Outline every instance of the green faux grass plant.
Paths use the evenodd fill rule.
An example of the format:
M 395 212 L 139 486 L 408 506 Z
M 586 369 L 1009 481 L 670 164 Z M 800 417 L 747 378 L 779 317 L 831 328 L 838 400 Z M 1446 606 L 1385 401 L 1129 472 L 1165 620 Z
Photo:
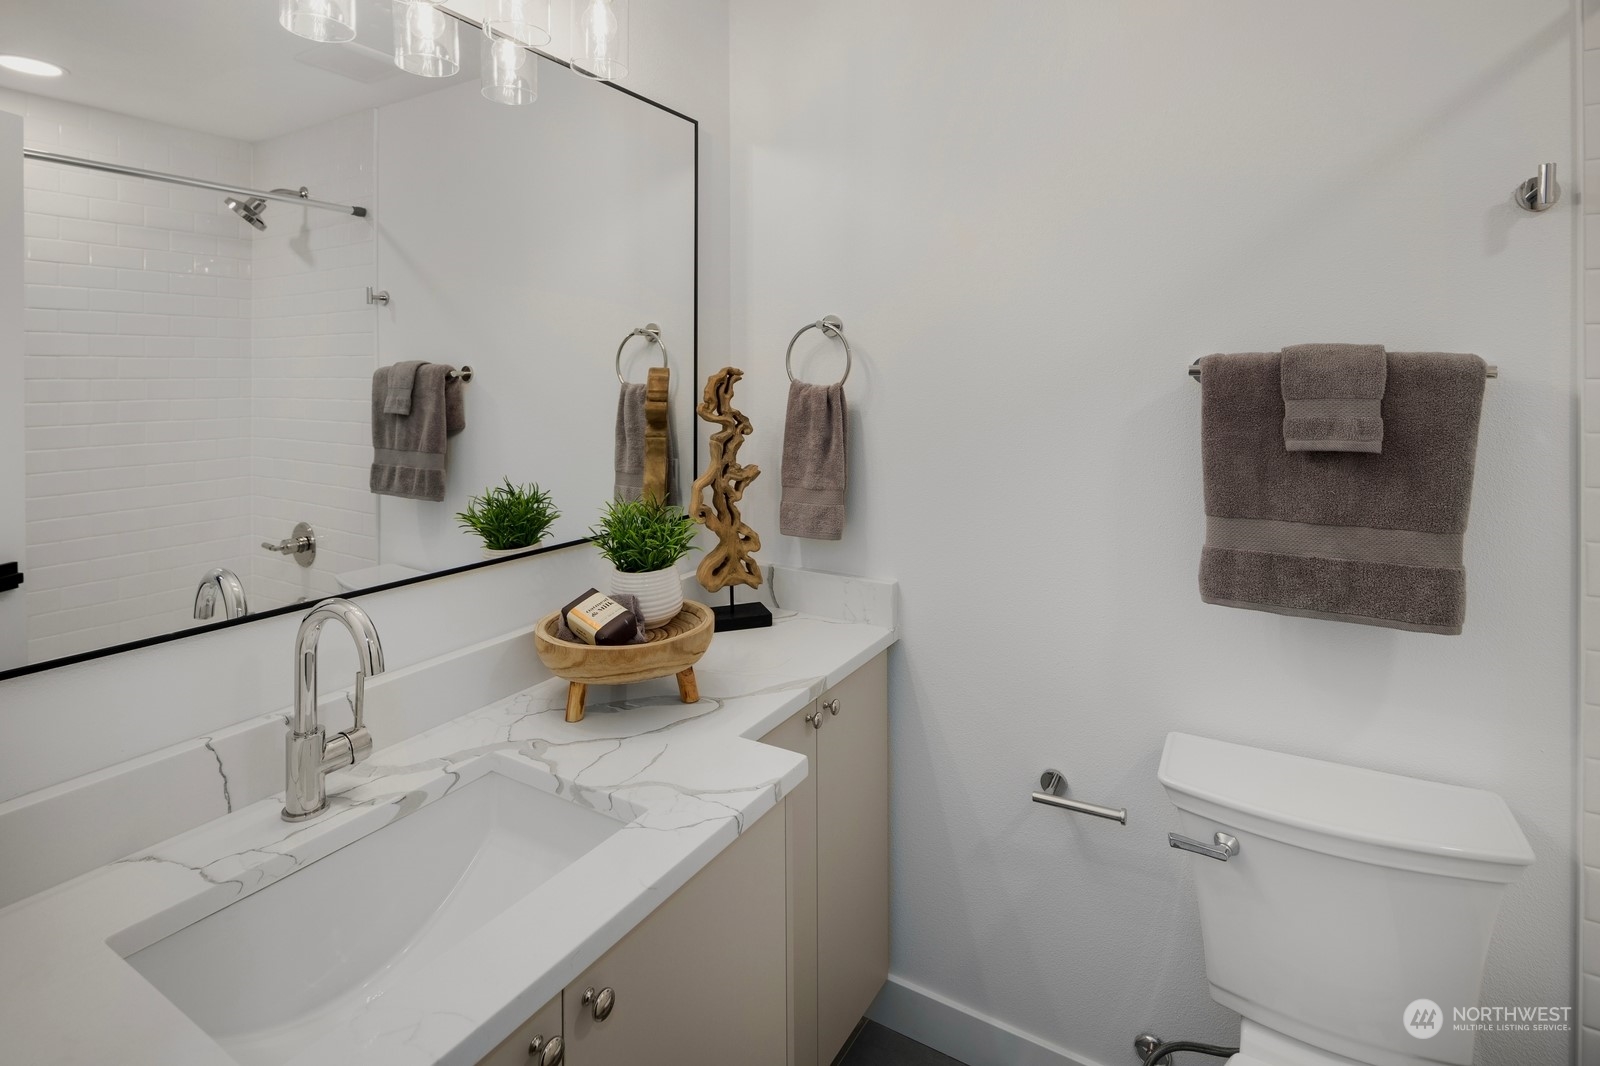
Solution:
M 489 487 L 481 496 L 472 497 L 466 510 L 457 514 L 458 523 L 481 537 L 487 549 L 504 550 L 533 547 L 548 535 L 550 527 L 560 515 L 549 493 L 541 490 L 537 484 L 515 485 L 506 477 L 502 486 Z
M 590 535 L 601 554 L 619 571 L 625 573 L 650 573 L 671 567 L 691 550 L 696 527 L 692 519 L 679 507 L 663 503 L 653 497 L 631 501 L 613 500 L 608 504 L 597 526 L 590 529 Z

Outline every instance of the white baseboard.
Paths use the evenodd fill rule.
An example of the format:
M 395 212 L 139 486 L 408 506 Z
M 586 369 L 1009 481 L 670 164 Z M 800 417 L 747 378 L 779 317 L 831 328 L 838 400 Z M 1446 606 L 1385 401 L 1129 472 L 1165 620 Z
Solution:
M 971 1066 L 1101 1066 L 1070 1054 L 1062 1048 L 892 974 L 868 1011 L 868 1018 Z

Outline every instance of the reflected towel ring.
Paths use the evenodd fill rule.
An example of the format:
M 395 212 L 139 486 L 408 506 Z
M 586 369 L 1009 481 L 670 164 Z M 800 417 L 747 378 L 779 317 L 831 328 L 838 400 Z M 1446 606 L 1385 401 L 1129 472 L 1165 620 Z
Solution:
M 661 328 L 656 323 L 649 323 L 643 327 L 637 328 L 626 335 L 617 350 L 615 363 L 617 376 L 620 383 L 624 385 L 629 384 L 622 372 L 621 362 L 623 351 L 630 340 L 636 336 L 642 336 L 660 348 L 662 361 L 661 365 L 665 368 L 669 366 L 669 354 L 661 338 Z
M 844 334 L 842 321 L 837 317 L 831 315 L 803 327 L 793 336 L 786 352 L 786 371 L 791 382 L 798 383 L 792 371 L 792 352 L 794 345 L 805 332 L 811 329 L 819 329 L 827 335 L 839 339 L 843 344 L 847 361 L 844 374 L 836 384 L 843 385 L 849 376 L 853 365 L 853 354 L 848 340 Z

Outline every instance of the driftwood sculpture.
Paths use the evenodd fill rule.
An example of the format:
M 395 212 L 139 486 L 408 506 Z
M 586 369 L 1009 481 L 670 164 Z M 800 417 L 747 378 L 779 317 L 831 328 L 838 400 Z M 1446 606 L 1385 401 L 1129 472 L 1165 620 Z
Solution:
M 709 439 L 709 461 L 704 473 L 694 481 L 691 516 L 704 524 L 718 537 L 718 545 L 706 553 L 697 570 L 697 579 L 707 591 L 714 592 L 740 584 L 756 589 L 762 582 L 761 568 L 751 556 L 762 546 L 758 534 L 742 521 L 738 504 L 748 486 L 760 475 L 759 466 L 738 464 L 737 454 L 745 438 L 753 431 L 751 421 L 731 404 L 734 387 L 744 374 L 738 368 L 727 367 L 708 377 L 702 402 L 696 410 L 700 417 L 721 427 Z M 711 489 L 711 503 L 704 502 L 706 489 Z

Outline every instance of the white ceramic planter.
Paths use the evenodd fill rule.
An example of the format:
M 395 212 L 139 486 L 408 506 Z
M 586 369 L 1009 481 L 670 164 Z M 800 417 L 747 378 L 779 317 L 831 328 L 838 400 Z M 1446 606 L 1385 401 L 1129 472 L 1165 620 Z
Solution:
M 535 550 L 538 546 L 533 545 L 510 549 L 490 549 L 486 547 L 481 547 L 481 552 L 484 559 L 498 559 L 523 554 Z
M 638 574 L 613 570 L 609 591 L 611 595 L 625 594 L 637 597 L 644 628 L 655 628 L 670 622 L 682 609 L 683 601 L 681 580 L 674 567 L 653 572 Z

